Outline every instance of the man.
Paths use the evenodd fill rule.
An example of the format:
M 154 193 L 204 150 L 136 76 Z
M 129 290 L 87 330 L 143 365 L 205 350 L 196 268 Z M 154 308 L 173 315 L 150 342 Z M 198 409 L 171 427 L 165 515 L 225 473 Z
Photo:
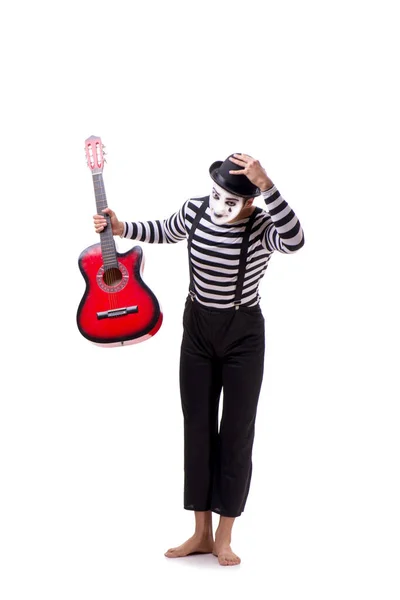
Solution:
M 238 565 L 241 559 L 231 550 L 231 533 L 235 519 L 243 512 L 250 486 L 256 413 L 264 366 L 264 319 L 260 308 L 258 288 L 273 252 L 294 253 L 304 245 L 303 230 L 297 217 L 278 191 L 259 161 L 246 154 L 232 154 L 224 162 L 218 161 L 209 167 L 213 185 L 210 197 L 188 199 L 177 213 L 162 221 L 134 222 L 120 222 L 111 208 L 103 210 L 109 215 L 113 234 L 134 240 L 152 243 L 173 243 L 188 238 L 190 285 L 184 313 L 180 365 L 180 386 L 184 425 L 184 508 L 195 513 L 195 534 L 180 546 L 168 550 L 165 555 L 170 558 L 181 557 L 196 553 L 213 553 L 222 566 Z M 94 215 L 95 232 L 100 233 L 107 224 L 104 215 Z M 257 195 L 263 196 L 267 210 L 255 207 L 252 202 Z M 212 512 L 219 514 L 219 524 L 213 539 Z M 223 407 L 221 421 L 218 427 L 218 405 L 223 389 Z

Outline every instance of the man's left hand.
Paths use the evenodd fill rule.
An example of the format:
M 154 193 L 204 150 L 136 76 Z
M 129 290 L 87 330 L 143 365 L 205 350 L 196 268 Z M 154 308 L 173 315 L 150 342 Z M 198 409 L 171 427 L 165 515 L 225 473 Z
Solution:
M 269 189 L 274 185 L 259 161 L 246 154 L 235 154 L 228 160 L 243 168 L 239 170 L 230 170 L 229 173 L 235 175 L 246 175 L 248 179 L 262 191 L 265 191 Z

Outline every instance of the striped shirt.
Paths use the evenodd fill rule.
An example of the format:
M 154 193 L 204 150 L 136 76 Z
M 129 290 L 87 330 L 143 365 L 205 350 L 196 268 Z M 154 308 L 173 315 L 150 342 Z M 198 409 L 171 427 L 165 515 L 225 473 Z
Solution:
M 229 308 L 234 306 L 234 299 L 239 268 L 240 249 L 248 217 L 231 224 L 217 225 L 212 222 L 208 206 L 195 229 L 190 250 L 190 258 L 196 299 L 205 306 L 217 308 Z M 290 255 L 304 246 L 304 234 L 300 223 L 294 212 L 274 186 L 261 194 L 268 210 L 258 210 L 251 229 L 246 260 L 246 266 L 241 301 L 243 306 L 253 306 L 259 303 L 259 284 L 266 271 L 273 252 L 277 251 Z M 125 222 L 123 237 L 147 243 L 176 243 L 187 238 L 196 215 L 205 199 L 191 198 L 184 203 L 181 209 L 166 219 L 143 222 Z

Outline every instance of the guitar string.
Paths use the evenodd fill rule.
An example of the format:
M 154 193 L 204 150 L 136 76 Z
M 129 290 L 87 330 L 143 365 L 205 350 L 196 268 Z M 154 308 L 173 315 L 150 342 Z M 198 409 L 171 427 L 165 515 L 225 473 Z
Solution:
M 93 179 L 96 199 L 99 206 L 100 212 L 105 208 L 107 208 L 107 204 L 104 184 L 101 173 L 96 182 L 94 178 Z M 106 261 L 103 255 L 103 279 L 107 287 L 110 289 L 112 288 L 114 273 L 116 277 L 118 275 L 113 271 L 114 267 L 110 269 L 106 269 Z M 113 310 L 117 308 L 117 300 L 115 296 L 115 292 L 107 291 L 109 309 Z M 105 252 L 110 249 L 115 251 L 115 245 L 112 249 L 109 241 L 104 244 L 104 237 L 102 238 L 103 244 L 103 248 Z M 116 256 L 117 264 L 116 270 L 119 270 L 117 257 Z M 96 187 L 96 183 L 98 183 L 99 187 Z M 100 194 L 98 192 L 100 188 Z M 101 198 L 98 196 L 101 195 Z M 107 235 L 109 237 L 108 232 Z

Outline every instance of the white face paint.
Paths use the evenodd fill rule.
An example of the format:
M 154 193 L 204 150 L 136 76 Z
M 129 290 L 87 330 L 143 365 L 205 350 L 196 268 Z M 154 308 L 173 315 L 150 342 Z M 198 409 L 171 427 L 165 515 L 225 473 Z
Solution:
M 229 222 L 237 218 L 246 201 L 247 200 L 242 197 L 237 196 L 225 190 L 215 183 L 214 183 L 210 198 L 210 203 L 211 219 L 213 223 L 221 225 Z

